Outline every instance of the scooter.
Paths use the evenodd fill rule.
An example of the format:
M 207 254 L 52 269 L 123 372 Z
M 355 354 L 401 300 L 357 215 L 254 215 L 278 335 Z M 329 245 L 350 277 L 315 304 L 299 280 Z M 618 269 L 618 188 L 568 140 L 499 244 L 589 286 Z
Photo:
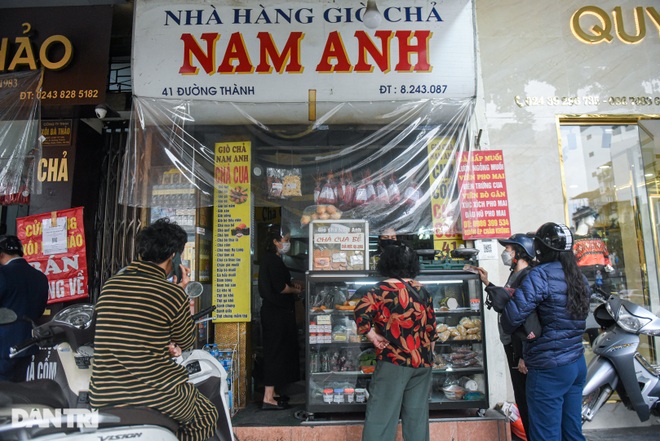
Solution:
M 655 336 L 660 335 L 660 318 L 641 306 L 615 296 L 610 296 L 606 303 L 596 308 L 594 318 L 604 330 L 593 342 L 592 349 L 595 356 L 589 363 L 586 382 L 583 390 L 582 423 L 592 421 L 595 415 L 615 390 L 627 408 L 635 411 L 642 422 L 648 420 L 652 414 L 660 417 L 660 371 L 657 366 L 650 364 L 637 350 L 640 334 Z
M 591 286 L 590 306 L 590 310 L 586 319 L 586 333 L 588 337 L 590 346 L 594 341 L 600 333 L 601 326 L 595 319 L 594 315 L 596 308 L 606 303 L 610 296 L 610 295 L 599 286 L 593 283 Z
M 177 422 L 152 409 L 144 408 L 105 408 L 98 412 L 89 410 L 88 389 L 91 373 L 91 360 L 93 356 L 94 314 L 94 305 L 78 304 L 68 307 L 57 313 L 52 320 L 33 329 L 33 337 L 10 350 L 10 356 L 15 356 L 36 345 L 50 350 L 46 350 L 48 361 L 38 361 L 39 357 L 33 358 L 25 372 L 27 381 L 20 383 L 0 382 L 0 440 L 30 440 L 49 441 L 53 440 L 84 441 L 114 440 L 135 437 L 148 441 L 176 441 Z M 205 350 L 184 351 L 175 361 L 185 367 L 189 374 L 189 381 L 214 403 L 220 412 L 215 439 L 222 441 L 234 441 L 228 402 L 227 373 L 218 360 Z M 18 320 L 9 310 L 0 309 L 0 324 Z M 194 320 L 210 313 L 215 307 L 211 307 L 193 316 Z M 53 378 L 38 378 L 35 371 L 44 373 L 47 369 Z

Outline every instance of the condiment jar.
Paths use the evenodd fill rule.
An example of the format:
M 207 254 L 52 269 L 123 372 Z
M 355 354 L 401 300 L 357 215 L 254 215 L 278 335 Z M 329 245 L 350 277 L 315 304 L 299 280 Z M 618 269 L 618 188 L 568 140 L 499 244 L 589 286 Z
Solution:
M 326 403 L 332 403 L 333 401 L 333 389 L 331 388 L 325 388 L 323 391 L 323 401 Z
M 339 404 L 344 403 L 344 389 L 342 388 L 338 388 L 334 389 L 334 403 L 338 403 Z
M 366 401 L 366 389 L 362 388 L 356 388 L 354 392 L 355 392 L 355 401 L 358 403 L 365 403 Z
M 355 397 L 354 394 L 355 390 L 352 388 L 345 388 L 344 391 L 345 401 L 348 403 L 352 403 L 355 401 Z

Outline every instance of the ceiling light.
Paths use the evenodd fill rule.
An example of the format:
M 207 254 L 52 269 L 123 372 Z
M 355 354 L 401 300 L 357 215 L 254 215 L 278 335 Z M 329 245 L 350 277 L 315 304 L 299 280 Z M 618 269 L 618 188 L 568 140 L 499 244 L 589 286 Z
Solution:
M 382 16 L 379 11 L 376 4 L 376 0 L 368 0 L 367 2 L 366 11 L 363 17 L 363 22 L 366 27 L 373 29 L 377 28 L 379 26 L 382 19 Z

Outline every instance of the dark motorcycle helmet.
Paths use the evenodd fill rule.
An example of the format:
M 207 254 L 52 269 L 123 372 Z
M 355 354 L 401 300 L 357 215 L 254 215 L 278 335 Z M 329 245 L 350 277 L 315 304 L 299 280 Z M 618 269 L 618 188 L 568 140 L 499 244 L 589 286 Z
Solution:
M 14 255 L 23 256 L 23 248 L 22 244 L 20 240 L 17 236 L 9 235 L 2 235 L 0 238 L 0 252 L 10 255 Z
M 535 256 L 535 252 L 533 239 L 530 235 L 520 233 L 516 233 L 507 239 L 498 239 L 498 241 L 502 246 L 511 245 L 518 245 L 525 253 L 529 259 L 533 260 Z
M 542 254 L 544 246 L 550 250 L 559 252 L 566 251 L 571 251 L 573 246 L 573 235 L 569 228 L 565 225 L 552 222 L 549 222 L 542 225 L 536 232 L 534 236 L 534 240 L 541 245 L 535 247 L 537 254 Z

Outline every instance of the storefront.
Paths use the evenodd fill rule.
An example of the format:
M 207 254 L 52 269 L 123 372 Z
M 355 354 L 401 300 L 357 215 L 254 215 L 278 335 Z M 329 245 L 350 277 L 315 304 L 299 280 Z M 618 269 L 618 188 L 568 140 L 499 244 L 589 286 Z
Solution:
M 101 132 L 102 122 L 94 113 L 95 106 L 105 103 L 108 81 L 110 37 L 113 17 L 113 6 L 21 8 L 2 4 L 0 18 L 0 151 L 0 217 L 2 233 L 22 236 L 27 259 L 33 263 L 37 257 L 44 257 L 39 236 L 21 234 L 18 219 L 39 215 L 46 217 L 77 206 L 80 216 L 68 234 L 79 236 L 78 244 L 87 254 L 82 253 L 70 278 L 59 277 L 63 267 L 60 252 L 52 256 L 49 269 L 43 269 L 50 278 L 51 288 L 50 309 L 56 310 L 68 301 L 88 297 L 88 268 L 93 268 L 95 247 L 94 218 L 98 202 L 99 179 L 98 170 L 103 159 L 104 140 Z M 69 288 L 69 279 L 81 280 L 81 285 L 74 294 Z
M 567 222 L 584 241 L 582 247 L 597 247 L 607 253 L 607 260 L 583 262 L 592 283 L 656 309 L 658 304 L 656 158 L 660 93 L 658 89 L 658 9 L 648 1 L 632 8 L 613 1 L 595 6 L 578 0 L 558 6 L 480 1 L 440 6 L 435 3 L 379 4 L 383 21 L 374 28 L 365 28 L 359 7 L 315 2 L 268 8 L 252 5 L 209 9 L 204 2 L 175 8 L 153 0 L 136 3 L 136 45 L 134 49 L 135 107 L 133 158 L 152 158 L 131 170 L 123 200 L 130 205 L 154 206 L 146 183 L 190 187 L 197 200 L 196 216 L 205 220 L 195 238 L 200 278 L 210 283 L 206 293 L 221 308 L 216 318 L 216 340 L 238 347 L 241 378 L 249 378 L 250 343 L 259 300 L 250 282 L 258 272 L 259 236 L 270 223 L 285 225 L 297 242 L 290 265 L 307 268 L 305 225 L 315 213 L 315 205 L 334 205 L 337 217 L 370 219 L 372 233 L 389 225 L 422 242 L 427 236 L 435 248 L 448 250 L 466 243 L 481 250 L 480 262 L 495 277 L 506 279 L 494 238 L 534 230 L 545 221 Z M 506 208 L 498 230 L 481 229 L 476 236 L 466 235 L 465 215 L 460 217 L 458 175 L 443 161 L 470 151 L 487 151 L 504 156 Z M 489 312 L 485 326 L 493 344 L 488 345 L 490 402 L 504 401 L 507 396 L 505 361 L 498 347 L 496 317 Z M 351 189 L 368 193 L 371 186 L 377 201 L 379 188 L 401 194 L 400 204 L 349 205 L 324 190 Z M 152 172 L 178 169 L 178 176 L 168 183 Z M 165 203 L 170 215 L 188 215 L 176 212 L 176 203 Z M 654 341 L 645 353 L 655 361 Z M 241 263 L 251 258 L 251 272 Z M 241 384 L 241 401 L 249 387 Z M 230 192 L 219 196 L 218 186 Z
M 379 4 L 382 24 L 370 29 L 363 22 L 364 7 L 346 2 L 303 2 L 267 7 L 247 2 L 239 6 L 221 6 L 200 2 L 173 7 L 169 2 L 149 1 L 135 3 L 134 110 L 127 157 L 136 159 L 125 170 L 121 203 L 150 208 L 150 220 L 167 215 L 189 227 L 190 241 L 187 259 L 197 278 L 208 286 L 201 301 L 216 304 L 214 343 L 236 351 L 237 365 L 235 405 L 245 405 L 250 386 L 252 357 L 259 352 L 259 296 L 255 285 L 265 233 L 274 224 L 291 234 L 294 243 L 286 263 L 303 279 L 306 269 L 350 269 L 351 263 L 339 256 L 313 255 L 309 250 L 309 223 L 313 220 L 366 219 L 373 237 L 388 227 L 415 241 L 418 247 L 450 251 L 466 243 L 460 235 L 459 168 L 470 167 L 476 134 L 473 120 L 476 89 L 474 3 L 468 0 L 439 5 L 425 2 Z M 502 210 L 502 230 L 499 235 L 509 235 L 507 210 Z M 489 237 L 498 237 L 493 228 Z

